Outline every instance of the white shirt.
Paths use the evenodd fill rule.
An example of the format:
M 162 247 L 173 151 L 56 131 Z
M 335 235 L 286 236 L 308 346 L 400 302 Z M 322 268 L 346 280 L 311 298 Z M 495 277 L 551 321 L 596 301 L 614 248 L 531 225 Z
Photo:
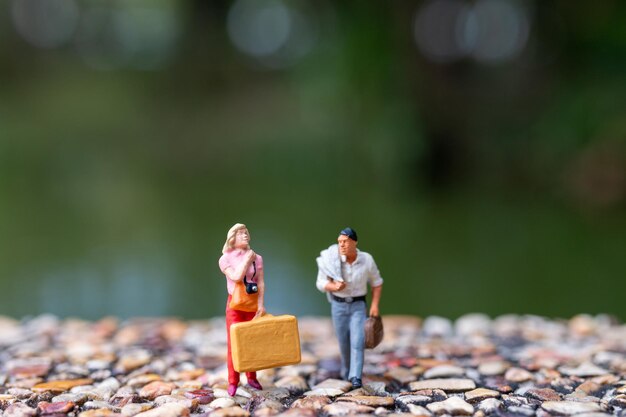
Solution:
M 369 283 L 371 287 L 378 287 L 384 283 L 373 257 L 369 253 L 363 252 L 357 249 L 357 256 L 355 261 L 351 264 L 342 260 L 341 264 L 342 276 L 346 285 L 344 289 L 336 292 L 332 292 L 332 294 L 342 298 L 349 297 L 355 297 L 362 296 L 367 294 L 367 284 Z M 324 273 L 318 271 L 316 286 L 321 292 L 326 292 L 325 287 L 329 279 Z

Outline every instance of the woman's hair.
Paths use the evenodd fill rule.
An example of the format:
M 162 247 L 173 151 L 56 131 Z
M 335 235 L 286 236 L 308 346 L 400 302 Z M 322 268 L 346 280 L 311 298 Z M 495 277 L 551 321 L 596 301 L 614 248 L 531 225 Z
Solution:
M 246 225 L 239 223 L 234 224 L 229 230 L 227 234 L 227 238 L 223 247 L 222 253 L 225 253 L 230 250 L 233 249 L 235 241 L 235 237 L 237 232 L 242 229 L 247 229 Z M 249 231 L 248 232 L 248 236 L 250 236 Z

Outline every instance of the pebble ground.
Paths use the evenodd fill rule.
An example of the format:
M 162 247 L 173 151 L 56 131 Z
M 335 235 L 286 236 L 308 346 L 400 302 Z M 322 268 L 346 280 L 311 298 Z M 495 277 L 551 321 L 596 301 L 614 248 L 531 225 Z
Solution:
M 224 318 L 199 321 L 184 321 L 170 318 L 118 320 L 110 317 L 93 322 L 46 315 L 18 320 L 0 317 L 0 417 L 123 417 L 368 416 L 564 416 L 574 415 L 578 417 L 626 416 L 626 326 L 611 317 L 580 315 L 567 320 L 556 320 L 533 316 L 506 315 L 493 319 L 481 314 L 470 314 L 453 321 L 439 317 L 384 316 L 385 338 L 380 346 L 366 352 L 363 389 L 351 390 L 350 384 L 339 379 L 338 349 L 329 318 L 298 318 L 302 347 L 302 364 L 259 372 L 259 380 L 265 389 L 260 392 L 242 384 L 233 399 L 226 394 L 226 337 Z

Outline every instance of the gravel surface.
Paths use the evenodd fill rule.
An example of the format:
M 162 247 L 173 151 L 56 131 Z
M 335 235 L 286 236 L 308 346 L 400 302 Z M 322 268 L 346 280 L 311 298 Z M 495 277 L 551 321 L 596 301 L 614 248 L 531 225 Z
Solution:
M 184 321 L 168 318 L 119 320 L 107 317 L 95 322 L 73 319 L 63 320 L 47 315 L 18 320 L 0 317 L 0 417 L 65 417 L 312 416 L 444 416 L 448 415 L 499 416 L 626 416 L 626 327 L 610 317 L 580 315 L 568 320 L 556 320 L 533 316 L 503 315 L 494 319 L 480 314 L 470 314 L 453 321 L 439 317 L 384 316 L 385 337 L 380 347 L 366 352 L 363 389 L 351 390 L 350 384 L 338 379 L 340 367 L 338 349 L 329 318 L 299 317 L 302 346 L 302 364 L 259 372 L 258 378 L 265 390 L 259 391 L 243 385 L 232 398 L 227 395 L 226 337 L 224 318 L 199 321 Z

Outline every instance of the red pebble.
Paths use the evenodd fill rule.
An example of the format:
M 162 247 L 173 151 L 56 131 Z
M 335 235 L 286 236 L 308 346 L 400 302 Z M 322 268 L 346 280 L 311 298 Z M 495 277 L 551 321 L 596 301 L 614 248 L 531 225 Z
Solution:
M 202 389 L 198 390 L 188 391 L 184 393 L 185 397 L 192 399 L 197 399 L 199 404 L 208 404 L 215 399 L 213 392 L 211 390 Z
M 50 403 L 45 401 L 43 401 L 38 404 L 38 408 L 40 412 L 40 414 L 44 415 L 55 414 L 66 414 L 73 410 L 75 405 L 72 401 Z

